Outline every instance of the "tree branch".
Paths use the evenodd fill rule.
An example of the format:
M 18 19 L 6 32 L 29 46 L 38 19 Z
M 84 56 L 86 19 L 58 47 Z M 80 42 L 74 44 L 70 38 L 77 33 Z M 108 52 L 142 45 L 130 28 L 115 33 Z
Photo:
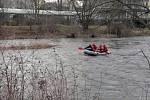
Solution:
M 147 61 L 149 68 L 150 71 L 150 61 L 142 49 L 141 50 L 141 51 L 143 55 Z

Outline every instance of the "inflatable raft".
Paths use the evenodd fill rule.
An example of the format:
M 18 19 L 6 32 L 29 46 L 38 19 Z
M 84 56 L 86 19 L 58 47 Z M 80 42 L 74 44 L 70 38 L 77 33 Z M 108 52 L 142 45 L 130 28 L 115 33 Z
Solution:
M 104 52 L 105 53 L 96 52 L 85 49 L 84 50 L 84 54 L 92 56 L 105 55 L 110 54 L 110 52 L 106 52 L 108 53 Z

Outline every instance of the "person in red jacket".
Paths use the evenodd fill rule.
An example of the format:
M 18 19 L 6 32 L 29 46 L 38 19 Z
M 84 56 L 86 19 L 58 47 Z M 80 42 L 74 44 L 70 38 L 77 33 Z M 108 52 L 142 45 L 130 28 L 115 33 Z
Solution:
M 107 54 L 108 50 L 108 49 L 106 45 L 104 43 L 103 48 L 103 52 L 106 52 Z
M 102 53 L 103 51 L 103 45 L 99 45 L 98 52 Z
M 103 45 L 99 45 L 98 51 L 101 53 L 105 53 L 103 52 L 107 53 L 108 51 L 108 49 L 106 45 L 105 44 Z
M 95 43 L 92 43 L 91 47 L 92 45 L 92 50 L 95 51 L 97 51 L 97 47 Z
M 92 51 L 97 51 L 97 47 L 98 48 L 95 43 L 91 43 L 93 44 L 88 44 L 90 45 L 84 48 L 85 49 Z

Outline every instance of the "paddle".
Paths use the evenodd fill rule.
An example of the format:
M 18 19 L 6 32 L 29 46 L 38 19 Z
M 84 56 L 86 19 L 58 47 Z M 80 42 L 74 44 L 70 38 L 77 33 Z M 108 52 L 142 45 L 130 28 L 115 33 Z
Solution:
M 84 50 L 85 49 L 81 47 L 77 48 L 80 50 Z
M 83 53 L 84 49 L 85 48 L 79 47 L 78 50 L 79 53 Z

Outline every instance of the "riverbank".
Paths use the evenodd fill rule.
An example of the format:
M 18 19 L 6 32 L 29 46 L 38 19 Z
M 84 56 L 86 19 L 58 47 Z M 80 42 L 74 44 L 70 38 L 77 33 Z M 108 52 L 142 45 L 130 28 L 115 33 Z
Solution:
M 84 32 L 83 33 L 80 26 L 64 25 L 63 25 L 57 24 L 59 25 L 47 26 L 41 26 L 43 25 L 37 26 L 2 26 L 0 30 L 0 39 L 32 39 L 49 38 L 75 38 L 84 37 L 88 38 L 101 37 L 106 38 L 117 37 L 119 32 L 120 34 L 119 33 L 119 37 L 125 37 L 142 36 L 150 36 L 150 30 L 146 28 L 142 29 L 136 28 L 132 29 L 119 27 L 108 28 L 107 26 L 90 26 L 88 31 Z M 119 28 L 119 31 L 118 30 Z

